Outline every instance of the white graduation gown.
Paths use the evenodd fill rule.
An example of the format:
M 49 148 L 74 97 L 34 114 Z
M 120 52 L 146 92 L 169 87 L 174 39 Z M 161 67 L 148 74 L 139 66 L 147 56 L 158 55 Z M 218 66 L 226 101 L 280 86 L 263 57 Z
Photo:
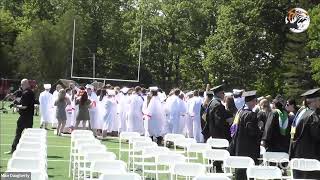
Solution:
M 203 142 L 203 136 L 201 132 L 201 119 L 200 110 L 201 112 L 202 99 L 199 97 L 194 97 L 190 99 L 192 100 L 191 101 L 189 109 L 189 113 L 191 117 L 193 124 L 193 135 L 197 142 Z
M 153 136 L 157 137 L 165 135 L 163 130 L 165 122 L 165 111 L 163 106 L 158 96 L 153 96 L 150 101 L 150 102 L 147 107 L 148 126 L 148 128 L 149 136 Z
M 124 132 L 127 131 L 128 127 L 127 123 L 128 115 L 128 111 L 130 99 L 130 96 L 120 93 L 117 97 L 119 102 L 118 106 L 119 120 L 120 126 L 119 130 L 120 132 Z
M 184 120 L 180 117 L 186 112 L 185 107 L 183 102 L 178 96 L 174 95 L 169 99 L 169 100 L 166 105 L 166 106 L 168 113 L 169 132 L 171 133 L 178 134 L 182 134 L 183 132 L 183 128 L 181 120 Z
M 90 123 L 92 129 L 97 129 L 98 127 L 97 120 L 96 122 L 97 114 L 96 116 L 97 109 L 96 105 L 98 100 L 98 98 L 95 92 L 92 92 L 90 96 L 88 97 L 91 101 L 92 105 L 89 109 Z
M 53 95 L 48 91 L 44 91 L 40 93 L 39 100 L 40 104 L 39 108 L 41 117 L 41 124 L 44 123 L 50 123 L 55 118 L 54 114 L 55 114 L 54 110 L 54 106 Z
M 67 98 L 70 100 L 70 104 L 66 106 L 67 119 L 65 127 L 67 128 L 72 127 L 75 125 L 75 117 L 74 119 L 75 113 L 75 100 L 72 101 L 72 96 L 71 96 L 67 94 L 66 97 Z
M 97 129 L 103 129 L 104 119 L 105 112 L 106 110 L 104 104 L 105 106 L 105 101 L 104 103 L 105 98 L 103 98 L 100 102 L 100 96 L 99 99 L 97 102 L 97 110 L 96 115 L 97 115 L 96 119 L 96 123 Z
M 144 102 L 143 97 L 138 95 L 139 94 L 133 94 L 130 98 L 130 100 L 128 108 L 128 131 L 131 132 L 137 132 L 141 134 L 144 134 L 145 132 L 143 118 L 143 110 L 142 112 Z
M 116 108 L 117 105 L 113 98 L 105 97 L 103 101 L 105 109 L 104 119 L 103 130 L 108 132 L 112 132 L 113 124 L 116 118 L 117 109 Z
M 191 104 L 192 97 L 190 100 L 189 98 L 186 102 L 187 110 L 185 125 L 187 136 L 187 137 L 191 138 L 195 137 L 193 135 L 193 121 L 190 115 L 189 111 Z

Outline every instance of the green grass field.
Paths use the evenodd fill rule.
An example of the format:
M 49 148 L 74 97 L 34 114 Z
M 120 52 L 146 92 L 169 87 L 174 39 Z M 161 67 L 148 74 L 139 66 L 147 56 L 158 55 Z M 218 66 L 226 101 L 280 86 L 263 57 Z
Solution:
M 62 136 L 58 136 L 54 135 L 54 130 L 49 130 L 47 135 L 48 157 L 48 175 L 50 180 L 69 180 L 68 175 L 69 147 L 70 149 L 70 137 Z M 11 145 L 15 134 L 16 122 L 18 118 L 18 114 L 13 114 L 10 112 L 7 114 L 3 114 L 1 111 L 0 118 L 0 155 L 1 159 L 0 168 L 0 172 L 6 171 L 7 163 L 11 156 L 12 155 L 5 155 L 4 152 L 11 150 Z M 102 144 L 106 144 L 108 151 L 115 152 L 118 158 L 118 138 L 113 138 L 111 139 L 103 140 Z M 34 116 L 34 123 L 33 127 L 38 128 L 40 123 L 39 122 L 39 116 Z M 124 155 L 122 155 L 125 161 L 127 157 Z

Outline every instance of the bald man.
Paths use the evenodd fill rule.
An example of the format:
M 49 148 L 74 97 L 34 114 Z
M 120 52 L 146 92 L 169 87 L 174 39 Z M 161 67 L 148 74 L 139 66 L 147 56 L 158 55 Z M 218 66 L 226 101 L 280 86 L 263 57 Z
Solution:
M 35 101 L 35 97 L 34 92 L 30 89 L 30 85 L 28 80 L 24 78 L 21 82 L 22 96 L 20 101 L 17 106 L 20 116 L 18 119 L 17 124 L 16 133 L 11 149 L 11 151 L 5 153 L 8 154 L 12 154 L 16 149 L 16 147 L 20 139 L 22 132 L 25 128 L 32 128 L 33 124 L 34 107 Z

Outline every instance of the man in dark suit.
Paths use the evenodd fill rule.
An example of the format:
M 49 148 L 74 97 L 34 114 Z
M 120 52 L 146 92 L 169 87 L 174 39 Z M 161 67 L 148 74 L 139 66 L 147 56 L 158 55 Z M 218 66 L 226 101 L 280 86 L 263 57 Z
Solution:
M 33 124 L 34 107 L 35 101 L 35 97 L 34 92 L 30 89 L 30 85 L 28 80 L 27 79 L 23 79 L 22 81 L 21 79 L 21 84 L 22 94 L 21 99 L 17 106 L 20 115 L 17 122 L 16 134 L 14 140 L 12 144 L 11 151 L 5 153 L 8 154 L 12 154 L 16 149 L 16 147 L 19 142 L 22 133 L 25 128 L 32 128 Z

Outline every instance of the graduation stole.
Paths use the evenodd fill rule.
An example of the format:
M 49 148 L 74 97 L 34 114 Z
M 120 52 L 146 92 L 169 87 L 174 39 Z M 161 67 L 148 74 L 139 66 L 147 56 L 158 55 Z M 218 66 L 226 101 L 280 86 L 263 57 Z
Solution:
M 287 112 L 283 111 L 283 112 L 278 109 L 275 109 L 279 116 L 279 120 L 280 134 L 284 136 L 286 135 L 286 133 L 288 125 L 288 116 Z
M 240 118 L 240 111 L 241 113 L 240 109 L 236 114 L 234 119 L 233 122 L 233 123 L 230 128 L 231 137 L 233 137 L 236 133 L 237 131 Z

